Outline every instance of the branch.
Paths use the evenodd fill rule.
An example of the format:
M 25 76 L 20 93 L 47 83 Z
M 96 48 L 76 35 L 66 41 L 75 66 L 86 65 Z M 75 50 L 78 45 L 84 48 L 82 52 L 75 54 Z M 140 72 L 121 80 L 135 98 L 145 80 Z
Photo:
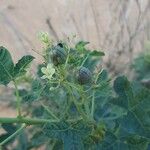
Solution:
M 8 118 L 0 118 L 0 124 L 11 123 L 23 123 L 27 125 L 44 125 L 46 123 L 57 123 L 61 121 L 62 120 L 60 120 L 52 119 L 54 120 L 50 119 L 43 119 L 31 118 L 25 117 L 27 118 L 22 117 L 18 118 L 20 117 L 16 118 L 12 118 L 6 117 Z M 74 122 L 82 120 L 82 118 L 77 118 L 75 119 L 68 119 L 65 121 L 70 122 Z
M 40 124 L 51 123 L 59 122 L 56 120 L 43 119 L 39 119 L 27 118 L 19 117 L 21 118 L 17 117 L 19 118 L 0 118 L 0 124 L 5 123 L 24 123 L 28 125 L 35 125 L 38 124 L 36 125 Z

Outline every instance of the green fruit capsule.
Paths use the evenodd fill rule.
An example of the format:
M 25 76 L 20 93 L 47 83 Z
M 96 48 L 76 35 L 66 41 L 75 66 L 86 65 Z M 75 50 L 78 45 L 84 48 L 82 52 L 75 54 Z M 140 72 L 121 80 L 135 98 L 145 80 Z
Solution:
M 55 46 L 52 50 L 51 55 L 51 59 L 54 65 L 57 66 L 61 64 L 64 64 L 66 60 L 66 58 L 67 56 L 65 51 L 64 48 L 59 45 Z
M 92 75 L 89 69 L 85 67 L 81 67 L 78 72 L 78 74 L 77 78 L 79 83 L 81 84 L 85 84 L 90 83 L 92 76 Z

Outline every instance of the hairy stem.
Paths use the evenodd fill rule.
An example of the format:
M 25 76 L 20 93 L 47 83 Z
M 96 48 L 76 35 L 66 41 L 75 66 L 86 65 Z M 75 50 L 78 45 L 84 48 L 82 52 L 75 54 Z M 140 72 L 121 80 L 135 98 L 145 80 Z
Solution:
M 42 106 L 47 112 L 48 113 L 54 118 L 54 119 L 59 120 L 59 118 L 46 106 L 41 102 L 40 103 Z
M 57 123 L 61 121 L 59 120 L 45 119 L 30 118 L 25 117 L 27 118 L 20 117 L 22 118 L 17 117 L 19 118 L 0 118 L 0 124 L 11 123 L 23 123 L 27 125 L 42 125 L 46 123 Z M 71 119 L 65 120 L 68 122 L 75 122 L 81 120 L 82 120 L 81 116 L 80 118 L 75 119 Z
M 20 98 L 18 89 L 16 81 L 14 81 L 15 90 L 16 94 L 17 108 L 18 117 L 21 117 L 21 108 L 20 103 L 21 105 L 21 99 Z
M 0 123 L 24 123 L 28 125 L 37 125 L 35 124 L 40 125 L 38 124 L 52 123 L 59 122 L 56 120 L 42 119 L 36 119 L 30 118 L 26 118 L 20 117 L 22 118 L 17 117 L 19 118 L 0 118 Z
M 95 91 L 93 91 L 92 100 L 91 112 L 91 116 L 93 119 L 94 115 L 95 103 Z
M 76 107 L 78 112 L 82 117 L 83 118 L 87 118 L 87 116 L 80 105 L 78 103 L 72 91 L 72 87 L 68 86 L 66 86 L 66 90 L 67 89 L 70 96 L 70 100 L 74 103 Z
M 85 63 L 89 56 L 89 53 L 83 61 L 80 67 L 82 67 Z

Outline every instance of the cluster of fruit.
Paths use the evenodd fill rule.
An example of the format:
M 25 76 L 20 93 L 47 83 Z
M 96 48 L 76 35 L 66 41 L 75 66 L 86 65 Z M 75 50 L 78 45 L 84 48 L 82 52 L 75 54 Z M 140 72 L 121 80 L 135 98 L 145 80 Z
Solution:
M 54 65 L 57 66 L 65 63 L 67 58 L 67 52 L 66 52 L 63 44 L 62 43 L 58 43 L 57 45 L 51 48 L 50 55 L 51 60 Z M 79 83 L 80 84 L 87 84 L 91 82 L 92 74 L 90 70 L 86 67 L 81 66 L 77 71 L 77 76 L 76 74 L 77 80 Z

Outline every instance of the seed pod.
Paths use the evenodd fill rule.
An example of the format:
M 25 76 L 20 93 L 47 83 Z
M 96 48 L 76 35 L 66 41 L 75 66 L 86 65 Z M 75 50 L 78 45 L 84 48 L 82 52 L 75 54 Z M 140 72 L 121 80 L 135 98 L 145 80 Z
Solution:
M 85 67 L 81 67 L 78 72 L 78 74 L 77 78 L 79 83 L 81 84 L 85 84 L 90 83 L 92 76 L 92 75 L 89 69 Z
M 63 47 L 61 47 L 59 45 L 55 46 L 52 50 L 51 55 L 51 59 L 53 63 L 55 66 L 65 63 L 66 59 L 67 56 L 65 51 Z
M 64 47 L 64 46 L 61 42 L 56 45 L 62 48 Z

